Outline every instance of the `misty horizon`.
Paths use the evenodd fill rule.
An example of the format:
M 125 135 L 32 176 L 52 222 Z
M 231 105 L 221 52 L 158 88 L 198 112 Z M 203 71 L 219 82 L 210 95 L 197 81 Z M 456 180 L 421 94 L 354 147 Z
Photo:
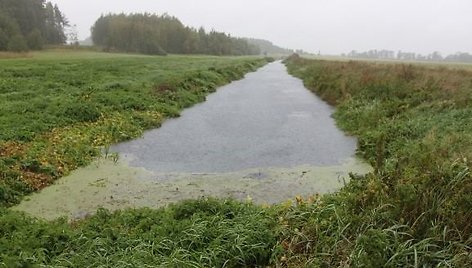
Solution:
M 226 1 L 204 0 L 197 3 L 181 0 L 171 1 L 160 1 L 138 0 L 133 2 L 122 0 L 114 1 L 111 5 L 105 2 L 53 0 L 57 3 L 72 25 L 76 24 L 80 40 L 90 37 L 90 27 L 102 14 L 115 13 L 141 13 L 145 12 L 161 14 L 167 13 L 178 18 L 184 25 L 195 28 L 203 27 L 208 30 L 214 29 L 238 37 L 265 39 L 281 47 L 292 49 L 301 49 L 314 54 L 336 55 L 353 51 L 366 51 L 377 49 L 404 51 L 420 54 L 427 54 L 437 51 L 444 55 L 460 52 L 472 52 L 472 33 L 467 26 L 472 25 L 472 3 L 464 0 L 439 1 L 431 2 L 419 0 L 410 2 L 405 0 L 382 2 L 371 0 L 364 0 L 352 2 L 346 0 L 326 1 L 272 1 L 262 0 L 254 3 L 247 0 L 237 1 Z

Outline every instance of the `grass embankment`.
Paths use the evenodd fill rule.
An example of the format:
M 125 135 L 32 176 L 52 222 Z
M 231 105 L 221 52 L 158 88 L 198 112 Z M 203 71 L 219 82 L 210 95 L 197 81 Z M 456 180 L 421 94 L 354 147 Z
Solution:
M 47 222 L 33 219 L 22 214 L 0 209 L 0 264 L 8 265 L 43 264 L 57 266 L 108 266 L 219 267 L 266 265 L 300 267 L 467 267 L 472 265 L 471 247 L 472 202 L 470 164 L 472 125 L 468 122 L 472 113 L 471 98 L 472 73 L 468 72 L 410 66 L 348 62 L 330 62 L 293 59 L 288 64 L 291 72 L 304 79 L 306 85 L 328 101 L 338 106 L 335 116 L 341 126 L 359 137 L 360 153 L 376 167 L 375 173 L 354 179 L 340 192 L 304 200 L 298 198 L 295 205 L 285 204 L 266 208 L 230 201 L 205 200 L 181 202 L 166 208 L 155 210 L 144 209 L 120 211 L 112 213 L 102 210 L 90 218 L 72 223 L 63 221 Z
M 329 264 L 329 266 L 380 267 L 421 267 L 442 266 L 466 267 L 472 265 L 472 178 L 470 171 L 472 164 L 472 72 L 467 70 L 453 70 L 442 67 L 424 67 L 420 66 L 358 62 L 335 62 L 307 60 L 294 57 L 288 61 L 289 72 L 303 79 L 306 86 L 327 101 L 337 107 L 335 117 L 340 127 L 359 137 L 359 153 L 373 165 L 376 171 L 372 174 L 352 180 L 340 193 L 323 197 L 320 204 L 304 205 L 293 209 L 287 223 L 290 230 L 299 229 L 283 235 L 290 242 L 288 258 L 305 263 Z
M 111 144 L 139 136 L 143 130 L 156 127 L 166 118 L 177 116 L 182 109 L 204 100 L 205 96 L 221 85 L 240 78 L 246 73 L 255 69 L 265 63 L 265 59 L 249 58 L 187 57 L 181 56 L 155 57 L 87 52 L 49 52 L 37 53 L 30 59 L 1 60 L 0 70 L 0 204 L 9 205 L 16 203 L 24 194 L 41 189 L 72 170 L 89 163 Z
M 71 224 L 64 221 L 46 222 L 39 221 L 15 212 L 0 214 L 0 266 L 13 267 L 29 267 L 28 264 L 43 264 L 55 267 L 237 267 L 247 265 L 262 265 L 268 263 L 271 257 L 271 250 L 276 242 L 273 230 L 274 222 L 267 211 L 253 205 L 232 201 L 201 200 L 197 201 L 185 201 L 159 210 L 145 209 L 120 211 L 112 213 L 101 209 L 91 218 Z

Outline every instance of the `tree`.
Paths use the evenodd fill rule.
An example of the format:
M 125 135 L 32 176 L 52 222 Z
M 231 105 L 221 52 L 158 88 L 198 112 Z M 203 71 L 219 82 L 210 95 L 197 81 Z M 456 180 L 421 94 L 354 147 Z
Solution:
M 27 43 L 27 45 L 29 49 L 38 50 L 42 49 L 44 42 L 41 33 L 39 29 L 35 29 L 29 33 L 26 39 Z
M 9 43 L 8 41 L 7 49 L 8 51 L 19 52 L 24 52 L 28 50 L 28 47 L 25 39 L 22 35 L 18 34 L 10 38 Z
M 53 5 L 51 2 L 47 2 L 44 8 L 45 22 L 45 34 L 47 43 L 55 45 L 62 44 L 66 44 L 67 38 L 65 32 L 65 27 L 69 26 L 69 22 L 59 9 L 57 5 Z
M 430 53 L 429 59 L 433 61 L 442 61 L 443 59 L 442 55 L 438 52 L 437 51 L 433 52 L 431 55 Z
M 72 25 L 68 33 L 67 34 L 68 39 L 71 44 L 77 47 L 78 45 L 79 47 L 79 40 L 78 36 L 77 25 L 75 24 L 73 25 Z
M 0 50 L 24 50 L 23 44 L 26 43 L 26 49 L 41 49 L 44 44 L 63 44 L 66 40 L 64 30 L 68 25 L 68 21 L 59 9 L 59 7 L 43 0 L 0 0 Z M 14 48 L 15 44 L 21 46 L 18 48 Z
M 103 47 L 105 51 L 115 50 L 127 52 L 136 52 L 148 54 L 155 54 L 162 55 L 167 53 L 181 53 L 183 54 L 198 53 L 218 55 L 236 55 L 259 54 L 260 52 L 256 46 L 248 44 L 246 40 L 231 37 L 230 35 L 212 30 L 209 34 L 202 28 L 198 30 L 185 26 L 176 18 L 167 14 L 160 15 L 147 13 L 141 14 L 131 14 L 127 15 L 123 14 L 114 14 L 102 15 L 95 23 L 92 28 L 92 39 L 95 44 Z
M 0 28 L 0 51 L 2 51 L 7 50 L 8 46 L 9 39 L 6 33 Z

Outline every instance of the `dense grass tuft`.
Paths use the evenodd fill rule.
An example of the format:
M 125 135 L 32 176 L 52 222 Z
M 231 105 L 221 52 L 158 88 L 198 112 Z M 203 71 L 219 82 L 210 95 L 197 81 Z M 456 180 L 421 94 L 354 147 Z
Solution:
M 103 209 L 86 220 L 68 224 L 63 221 L 48 223 L 32 219 L 21 214 L 5 212 L 0 217 L 0 228 L 2 235 L 0 239 L 0 256 L 6 266 L 24 266 L 41 263 L 54 266 L 107 267 L 141 267 L 145 266 L 178 267 L 230 267 L 263 265 L 269 262 L 272 250 L 276 243 L 273 222 L 268 211 L 264 211 L 254 205 L 228 200 L 201 199 L 201 200 L 186 201 L 157 210 L 146 209 L 111 212 Z
M 470 172 L 472 152 L 472 126 L 469 122 L 472 114 L 472 71 L 396 64 L 385 64 L 361 62 L 331 62 L 293 58 L 287 61 L 290 72 L 303 79 L 305 85 L 327 101 L 337 106 L 335 117 L 340 127 L 359 137 L 359 153 L 375 167 L 375 173 L 360 177 L 353 177 L 350 183 L 338 193 L 321 198 L 316 202 L 289 209 L 286 213 L 287 228 L 282 231 L 282 241 L 287 249 L 286 256 L 290 264 L 314 264 L 322 266 L 387 267 L 466 267 L 472 265 L 472 176 Z

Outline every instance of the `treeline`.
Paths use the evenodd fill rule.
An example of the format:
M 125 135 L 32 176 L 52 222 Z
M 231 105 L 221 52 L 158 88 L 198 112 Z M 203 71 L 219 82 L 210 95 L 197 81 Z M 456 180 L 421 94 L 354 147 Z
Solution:
M 363 52 L 359 52 L 354 50 L 347 54 L 342 54 L 342 56 L 346 56 L 352 58 L 378 59 L 388 59 L 407 60 L 430 61 L 437 61 L 460 62 L 472 62 L 472 55 L 468 53 L 458 52 L 454 54 L 444 56 L 439 52 L 435 52 L 425 55 L 415 53 L 411 52 L 406 52 L 400 51 L 396 52 L 391 50 L 371 50 Z
M 235 55 L 253 55 L 261 53 L 258 47 L 250 44 L 245 40 L 241 38 L 235 38 L 225 33 L 214 31 L 206 32 L 204 28 L 196 29 L 185 26 L 175 17 L 166 14 L 160 15 L 147 13 L 141 14 L 125 14 L 110 14 L 100 17 L 95 23 L 92 28 L 92 39 L 94 44 L 103 47 L 106 51 L 110 51 L 114 50 L 119 51 L 164 55 L 168 53 L 185 54 Z
M 30 49 L 35 50 L 41 49 L 45 45 L 55 45 L 65 43 L 67 39 L 64 30 L 68 25 L 68 21 L 57 6 L 43 0 L 0 0 L 0 51 L 12 51 L 19 52 L 26 51 Z
M 276 54 L 289 55 L 294 53 L 295 51 L 291 49 L 288 49 L 280 47 L 275 45 L 271 42 L 263 39 L 248 38 L 246 39 L 248 43 L 256 46 L 260 48 L 261 53 L 265 55 L 272 54 Z

